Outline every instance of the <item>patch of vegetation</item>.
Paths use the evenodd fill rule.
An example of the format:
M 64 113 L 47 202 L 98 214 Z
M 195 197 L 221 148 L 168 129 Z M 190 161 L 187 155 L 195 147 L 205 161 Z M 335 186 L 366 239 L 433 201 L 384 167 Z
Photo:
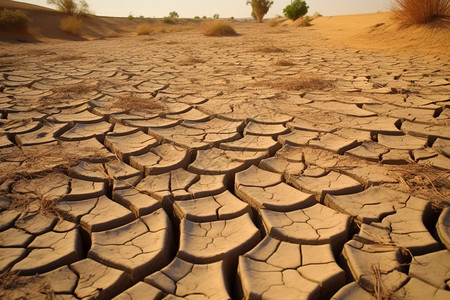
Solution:
M 75 16 L 67 16 L 61 20 L 60 29 L 65 32 L 74 35 L 80 35 L 82 32 L 83 27 L 83 23 L 81 19 L 79 17 Z
M 136 27 L 137 34 L 140 36 L 141 35 L 148 35 L 153 32 L 151 25 L 147 23 L 143 24 L 141 24 Z
M 132 13 L 129 13 L 128 17 L 127 17 L 129 21 L 130 19 L 130 21 L 134 19 L 134 17 Z
M 311 22 L 313 19 L 309 16 L 305 16 L 300 18 L 295 21 L 295 25 L 299 27 L 306 27 L 311 26 Z
M 205 63 L 204 62 L 203 60 L 196 57 L 192 54 L 190 54 L 186 57 L 188 58 L 183 59 L 180 63 L 181 66 L 186 66 L 193 65 L 201 63 Z
M 173 11 L 169 13 L 169 17 L 174 19 L 179 18 L 179 14 L 175 11 Z
M 26 31 L 28 28 L 30 21 L 30 20 L 27 15 L 23 10 L 14 10 L 4 9 L 0 11 L 0 30 L 9 30 Z
M 304 76 L 300 77 L 295 77 L 285 78 L 277 80 L 268 80 L 257 82 L 255 86 L 265 87 L 273 89 L 283 90 L 290 91 L 319 91 L 328 90 L 335 86 L 332 81 L 319 78 L 312 76 L 310 77 Z
M 302 16 L 306 15 L 308 11 L 309 7 L 304 0 L 293 0 L 291 3 L 284 8 L 283 12 L 285 16 L 286 17 L 292 20 L 296 20 Z
M 220 17 L 220 15 L 218 14 L 214 14 L 213 17 L 213 19 L 219 19 Z
M 269 20 L 268 19 L 267 23 L 270 27 L 274 27 L 278 26 L 279 22 L 280 21 L 276 18 L 274 18 Z
M 88 3 L 84 0 L 47 0 L 47 3 L 50 5 L 56 6 L 59 10 L 68 15 L 81 15 L 83 16 L 89 14 L 90 12 Z
M 205 36 L 233 36 L 237 34 L 233 27 L 226 21 L 224 20 L 213 20 L 215 21 L 205 22 L 202 25 L 202 31 Z
M 194 19 L 200 19 L 200 17 L 199 16 L 195 16 Z
M 394 0 L 392 8 L 394 18 L 404 25 L 422 24 L 427 23 L 439 18 L 444 18 L 448 19 L 450 16 L 450 0 Z
M 286 50 L 276 47 L 272 45 L 273 46 L 267 46 L 255 49 L 256 52 L 269 53 L 282 53 L 286 52 Z
M 280 66 L 292 66 L 296 64 L 286 59 L 277 59 L 274 63 L 275 65 Z
M 176 24 L 176 18 L 170 17 L 171 16 L 167 17 L 167 16 L 163 18 L 163 22 L 167 24 Z
M 162 110 L 165 106 L 153 98 L 145 98 L 138 96 L 134 93 L 125 93 L 117 98 L 114 102 L 114 106 L 121 108 L 125 110 L 135 109 L 142 110 Z
M 315 12 L 312 17 L 314 19 L 321 17 L 323 16 L 318 12 Z
M 246 5 L 250 4 L 252 7 L 252 17 L 254 17 L 258 22 L 262 22 L 263 18 L 267 13 L 273 3 L 273 1 L 267 0 L 248 0 Z

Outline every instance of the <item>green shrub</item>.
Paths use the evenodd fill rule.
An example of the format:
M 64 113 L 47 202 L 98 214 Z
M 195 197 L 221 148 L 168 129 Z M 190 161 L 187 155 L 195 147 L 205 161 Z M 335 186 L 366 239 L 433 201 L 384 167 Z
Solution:
M 15 10 L 3 9 L 0 13 L 0 29 L 3 30 L 10 30 L 27 31 L 30 20 L 27 15 L 23 10 Z
M 285 16 L 286 17 L 292 20 L 295 20 L 302 16 L 304 16 L 308 11 L 309 7 L 304 0 L 293 0 L 291 3 L 284 8 L 283 12 Z
M 219 19 L 220 15 L 219 17 L 219 14 L 214 14 L 213 17 L 213 19 Z
M 195 16 L 194 19 L 200 19 L 200 17 L 199 16 Z
M 394 18 L 398 20 L 401 23 L 405 25 L 428 23 L 439 17 L 448 17 L 450 14 L 450 0 L 393 0 L 393 10 Z
M 72 0 L 47 0 L 48 4 L 56 6 L 59 10 L 69 15 L 86 15 L 90 13 L 89 8 L 89 6 L 85 0 L 78 0 L 80 1 Z
M 264 15 L 266 15 L 269 9 L 272 5 L 274 1 L 266 0 L 248 0 L 246 5 L 250 4 L 252 7 L 252 17 L 254 17 L 258 22 L 262 22 Z
M 130 13 L 127 18 L 131 21 L 132 19 L 133 21 L 134 17 L 132 13 Z
M 73 16 L 68 16 L 61 20 L 60 29 L 65 32 L 74 35 L 80 35 L 82 31 L 83 25 L 82 21 L 79 17 Z

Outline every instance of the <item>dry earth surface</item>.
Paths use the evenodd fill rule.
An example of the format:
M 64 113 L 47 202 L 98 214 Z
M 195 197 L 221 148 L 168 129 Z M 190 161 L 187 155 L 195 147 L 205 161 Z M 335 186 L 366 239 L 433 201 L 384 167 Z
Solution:
M 50 43 L 0 43 L 0 258 L 0 298 L 9 299 L 283 299 L 449 299 L 450 267 L 450 85 L 449 50 L 438 34 L 434 48 L 406 36 L 404 44 L 384 44 L 370 36 L 365 44 L 361 35 L 368 30 L 387 30 L 386 14 L 361 17 L 368 21 L 344 37 L 339 26 L 358 16 L 317 19 L 310 28 L 233 22 L 239 36 L 214 38 L 204 37 L 199 30 L 143 36 L 126 35 L 118 38 Z M 419 36 L 426 29 L 410 28 L 406 31 Z M 35 33 L 36 40 L 45 38 Z

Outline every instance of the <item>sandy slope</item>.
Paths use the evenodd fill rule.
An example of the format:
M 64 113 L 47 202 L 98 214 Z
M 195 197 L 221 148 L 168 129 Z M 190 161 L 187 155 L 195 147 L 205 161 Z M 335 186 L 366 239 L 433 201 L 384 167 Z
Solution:
M 64 14 L 55 10 L 19 2 L 15 2 L 7 0 L 0 0 L 0 9 L 6 8 L 11 9 L 21 9 L 26 11 L 31 20 L 30 27 L 27 34 L 11 34 L 0 32 L 0 40 L 7 41 L 33 41 L 52 42 L 64 40 L 89 40 L 108 37 L 115 37 L 123 35 L 129 35 L 135 32 L 136 26 L 145 21 L 138 19 L 130 20 L 123 18 L 100 17 L 96 16 L 88 16 L 83 18 L 84 27 L 82 36 L 75 36 L 62 32 L 59 28 L 60 22 L 65 16 Z
M 449 34 L 450 28 L 448 23 L 434 23 L 430 25 L 401 28 L 391 17 L 391 13 L 378 13 L 374 14 L 370 14 L 328 17 L 322 17 L 317 19 L 312 22 L 313 25 L 310 30 L 317 31 L 326 38 L 329 43 L 355 48 L 378 50 L 396 53 L 406 53 L 410 54 L 415 52 L 435 54 L 449 54 L 450 44 Z

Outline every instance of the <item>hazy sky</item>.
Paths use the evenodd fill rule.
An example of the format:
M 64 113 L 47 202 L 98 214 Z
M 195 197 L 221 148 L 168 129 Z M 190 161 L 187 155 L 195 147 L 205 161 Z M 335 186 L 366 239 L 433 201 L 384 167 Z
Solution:
M 128 16 L 131 12 L 134 16 L 157 17 L 167 16 L 172 11 L 177 11 L 180 17 L 191 18 L 195 16 L 204 16 L 211 17 L 216 13 L 223 17 L 245 18 L 250 16 L 251 9 L 249 5 L 246 5 L 246 0 L 124 0 L 87 0 L 88 4 L 95 14 L 103 16 Z M 389 10 L 391 0 L 305 0 L 309 6 L 309 15 L 318 12 L 325 16 L 367 13 L 371 13 Z M 273 17 L 278 14 L 282 15 L 283 8 L 291 2 L 290 0 L 275 0 L 266 17 Z M 25 2 L 43 6 L 47 6 L 47 0 L 25 0 L 20 2 Z

